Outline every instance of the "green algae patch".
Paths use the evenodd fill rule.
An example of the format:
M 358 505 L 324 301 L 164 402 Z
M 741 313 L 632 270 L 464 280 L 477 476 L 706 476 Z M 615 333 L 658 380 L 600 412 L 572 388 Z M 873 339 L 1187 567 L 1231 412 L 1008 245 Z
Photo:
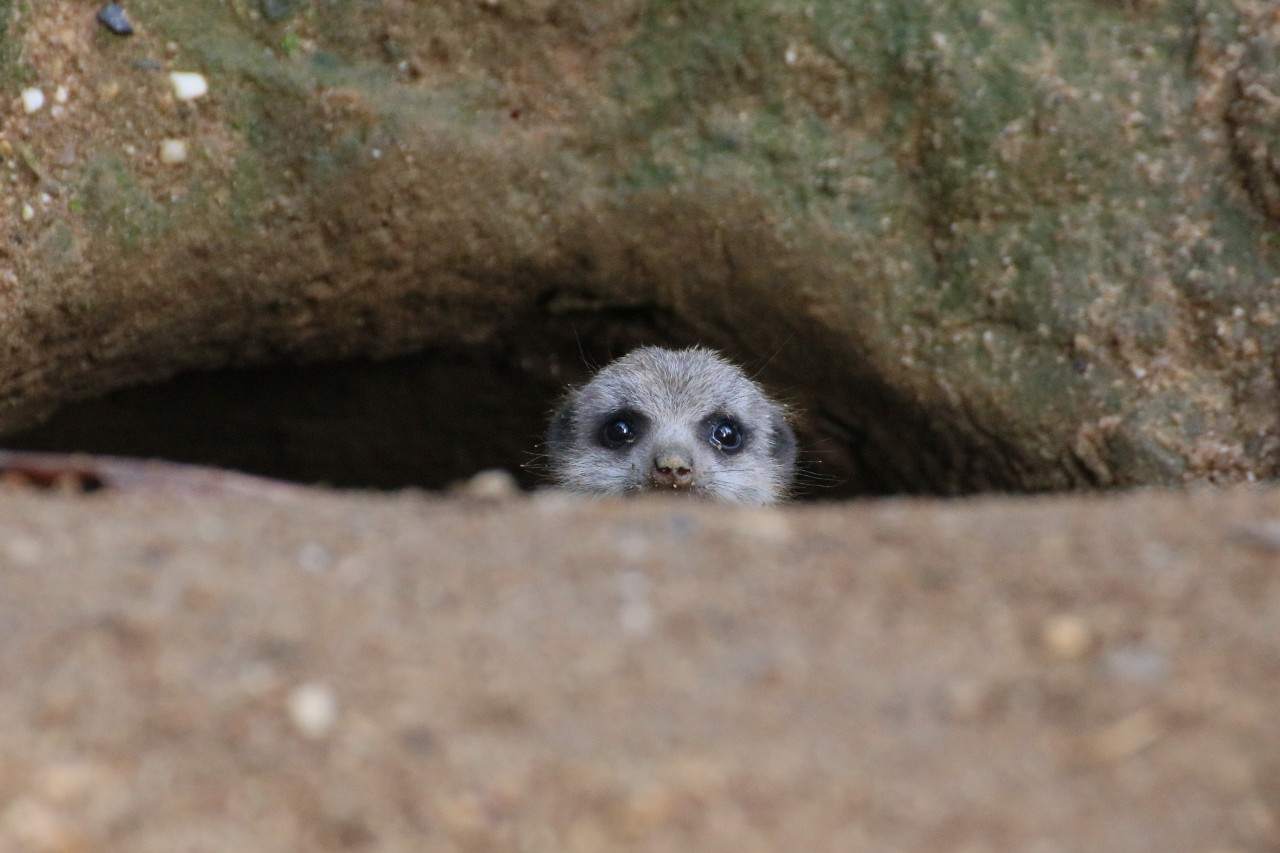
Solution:
M 30 71 L 21 64 L 22 50 L 21 28 L 18 24 L 18 13 L 28 8 L 26 0 L 0 0 L 0 91 L 13 91 L 30 79 Z
M 143 248 L 152 240 L 163 232 L 169 223 L 160 206 L 150 195 L 142 191 L 128 165 L 117 158 L 106 156 L 90 161 L 86 169 L 81 197 L 84 201 L 84 212 L 91 222 L 93 231 L 97 238 L 113 243 L 122 251 L 132 251 Z

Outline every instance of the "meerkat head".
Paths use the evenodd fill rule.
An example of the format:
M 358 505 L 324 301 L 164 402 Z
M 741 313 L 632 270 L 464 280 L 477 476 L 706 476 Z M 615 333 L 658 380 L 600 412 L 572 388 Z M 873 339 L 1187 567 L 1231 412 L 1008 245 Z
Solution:
M 767 504 L 784 498 L 794 478 L 796 441 L 784 409 L 736 367 L 711 350 L 700 348 L 677 350 L 643 346 L 606 366 L 584 385 L 571 391 L 552 417 L 547 439 L 549 468 L 556 482 L 568 490 L 602 494 L 621 494 L 652 490 L 675 492 L 731 503 Z

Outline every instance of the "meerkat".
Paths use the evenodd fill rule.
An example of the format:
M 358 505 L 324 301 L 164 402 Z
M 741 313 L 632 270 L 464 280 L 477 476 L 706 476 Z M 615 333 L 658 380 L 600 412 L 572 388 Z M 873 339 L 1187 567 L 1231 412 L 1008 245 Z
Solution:
M 605 366 L 583 386 L 571 389 L 552 416 L 546 440 L 550 473 L 558 485 L 570 491 L 599 494 L 627 494 L 648 491 L 674 492 L 726 503 L 769 504 L 786 498 L 795 476 L 797 443 L 785 409 L 737 367 L 712 350 L 699 347 L 677 350 L 649 346 L 637 349 Z

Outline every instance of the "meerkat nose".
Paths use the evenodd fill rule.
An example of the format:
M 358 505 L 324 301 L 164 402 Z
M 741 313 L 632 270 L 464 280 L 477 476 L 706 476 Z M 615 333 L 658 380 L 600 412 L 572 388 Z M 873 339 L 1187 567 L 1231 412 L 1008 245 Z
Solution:
M 666 448 L 655 454 L 653 470 L 651 476 L 655 485 L 659 487 L 684 488 L 691 486 L 695 480 L 694 468 L 691 455 L 685 451 L 674 448 Z

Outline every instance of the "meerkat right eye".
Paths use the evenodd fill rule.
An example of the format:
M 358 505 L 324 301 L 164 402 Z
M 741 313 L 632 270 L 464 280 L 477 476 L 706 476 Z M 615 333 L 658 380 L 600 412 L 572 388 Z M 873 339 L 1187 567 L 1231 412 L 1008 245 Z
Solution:
M 639 433 L 634 421 L 626 416 L 616 416 L 606 421 L 602 428 L 600 435 L 602 444 L 611 449 L 619 448 L 634 441 Z
M 732 454 L 742 449 L 743 445 L 743 433 L 741 427 L 731 419 L 726 418 L 718 421 L 713 425 L 709 439 L 713 446 L 727 454 Z

